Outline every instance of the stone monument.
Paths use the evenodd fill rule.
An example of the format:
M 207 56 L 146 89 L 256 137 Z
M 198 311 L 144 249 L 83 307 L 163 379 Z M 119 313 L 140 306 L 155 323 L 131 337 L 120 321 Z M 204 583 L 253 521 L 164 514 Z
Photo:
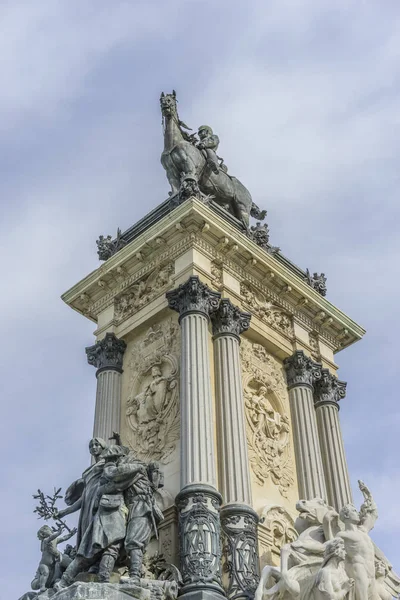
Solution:
M 300 269 L 270 243 L 265 211 L 255 205 L 246 187 L 234 177 L 218 154 L 220 141 L 209 125 L 202 125 L 195 135 L 179 117 L 175 92 L 161 95 L 164 143 L 161 161 L 172 189 L 168 198 L 127 231 L 98 238 L 98 255 L 104 263 L 62 295 L 65 303 L 96 324 L 95 341 L 86 348 L 88 363 L 96 368 L 97 388 L 93 437 L 89 447 L 93 462 L 64 494 L 66 507 L 56 508 L 60 493 L 49 499 L 42 494 L 37 512 L 55 526 L 47 535 L 34 590 L 22 598 L 114 600 L 181 597 L 186 600 L 319 599 L 378 600 L 400 593 L 400 582 L 387 559 L 368 537 L 378 512 L 369 489 L 360 482 L 365 501 L 360 511 L 354 509 L 339 419 L 339 403 L 346 395 L 346 384 L 337 378 L 336 353 L 361 339 L 365 330 L 327 300 L 326 276 Z M 76 544 L 69 552 L 57 550 L 58 537 L 69 513 L 80 510 Z

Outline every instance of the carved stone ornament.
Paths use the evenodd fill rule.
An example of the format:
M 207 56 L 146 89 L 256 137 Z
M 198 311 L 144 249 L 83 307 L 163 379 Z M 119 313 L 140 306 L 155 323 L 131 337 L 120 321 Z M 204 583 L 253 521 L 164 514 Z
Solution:
M 127 401 L 125 414 L 128 427 L 127 436 L 128 445 L 134 450 L 139 458 L 144 461 L 156 460 L 164 464 L 170 462 L 180 436 L 179 379 L 179 360 L 178 356 L 179 332 L 179 326 L 170 320 L 149 328 L 145 337 L 137 344 L 130 348 L 130 358 L 128 363 L 130 375 L 130 389 Z
M 314 403 L 316 407 L 326 404 L 332 404 L 338 407 L 338 402 L 346 396 L 346 389 L 347 383 L 339 380 L 338 378 L 331 374 L 328 369 L 321 369 L 321 377 L 314 383 Z
M 324 273 L 319 274 L 315 273 L 311 276 L 310 272 L 307 268 L 306 273 L 306 280 L 309 285 L 316 291 L 321 295 L 325 297 L 327 293 L 327 288 L 326 283 L 327 279 Z
M 223 283 L 223 269 L 222 264 L 221 264 L 214 261 L 211 264 L 211 278 L 213 287 L 214 287 L 218 290 L 222 289 Z
M 307 385 L 312 387 L 316 380 L 321 377 L 321 365 L 313 361 L 310 357 L 306 356 L 302 350 L 297 350 L 292 356 L 285 359 L 284 361 L 284 365 L 286 372 L 288 388 L 300 385 Z
M 281 548 L 285 545 L 297 540 L 298 534 L 294 526 L 294 520 L 282 506 L 274 505 L 272 506 L 266 506 L 262 511 L 260 517 L 260 523 L 267 533 L 272 552 L 279 555 Z
M 96 367 L 99 370 L 116 370 L 122 373 L 123 356 L 126 349 L 126 343 L 122 340 L 118 339 L 113 333 L 106 333 L 105 337 L 92 346 L 85 348 L 87 359 L 89 364 Z
M 204 588 L 213 589 L 217 592 L 221 592 L 221 559 L 220 520 L 219 513 L 222 497 L 214 488 L 203 484 L 194 484 L 185 487 L 177 496 L 176 501 L 179 511 L 179 528 L 181 569 L 184 585 L 183 592 Z
M 261 222 L 257 222 L 255 226 L 251 226 L 250 230 L 248 233 L 249 238 L 253 241 L 264 250 L 268 253 L 274 254 L 280 251 L 280 248 L 269 245 L 269 228 L 267 224 L 261 224 Z
M 221 300 L 217 311 L 212 314 L 211 318 L 212 322 L 213 334 L 214 336 L 227 335 L 233 335 L 239 339 L 241 333 L 247 330 L 250 326 L 251 314 L 240 310 L 237 306 L 233 305 L 229 299 L 226 298 Z
M 319 363 L 321 361 L 321 357 L 319 341 L 318 336 L 317 334 L 309 333 L 309 343 L 311 352 L 311 356 L 313 360 Z
M 172 283 L 174 274 L 174 262 L 158 267 L 149 274 L 144 277 L 131 286 L 115 299 L 115 317 L 119 322 L 126 319 L 156 298 Z
M 233 504 L 225 506 L 221 511 L 221 525 L 223 537 L 224 572 L 223 581 L 226 594 L 229 599 L 252 599 L 259 580 L 259 565 L 257 535 L 258 515 L 248 507 Z
M 292 318 L 279 307 L 274 305 L 266 299 L 264 295 L 248 283 L 242 283 L 240 289 L 244 304 L 248 306 L 252 314 L 256 316 L 273 328 L 277 330 L 290 338 L 294 338 L 294 332 Z
M 369 535 L 378 517 L 377 507 L 369 490 L 363 482 L 359 481 L 359 487 L 365 499 L 359 511 L 351 504 L 344 505 L 338 513 L 323 500 L 319 498 L 298 501 L 297 506 L 300 515 L 294 524 L 299 534 L 297 539 L 282 547 L 281 552 L 281 563 L 279 568 L 268 565 L 263 568 L 259 585 L 255 594 L 255 600 L 342 600 L 390 599 L 394 595 L 398 597 L 400 587 L 398 578 L 389 576 L 388 561 L 382 552 L 373 542 Z
M 113 240 L 111 235 L 106 236 L 100 235 L 98 240 L 96 240 L 96 244 L 98 248 L 97 253 L 100 260 L 106 261 L 117 252 L 127 244 L 121 237 L 121 231 L 118 227 L 116 238 Z
M 200 280 L 198 276 L 194 275 L 189 277 L 188 281 L 177 288 L 166 293 L 167 300 L 170 308 L 178 312 L 181 320 L 186 314 L 195 313 L 201 313 L 208 316 L 218 308 L 220 297 L 220 293 L 216 292 L 212 290 Z
M 249 458 L 252 469 L 261 486 L 269 479 L 277 486 L 282 496 L 287 497 L 288 491 L 294 484 L 293 463 L 290 441 L 290 423 L 282 399 L 285 392 L 285 387 L 282 369 L 274 358 L 270 356 L 264 348 L 258 344 L 253 344 L 244 339 L 241 352 L 242 362 L 246 423 Z

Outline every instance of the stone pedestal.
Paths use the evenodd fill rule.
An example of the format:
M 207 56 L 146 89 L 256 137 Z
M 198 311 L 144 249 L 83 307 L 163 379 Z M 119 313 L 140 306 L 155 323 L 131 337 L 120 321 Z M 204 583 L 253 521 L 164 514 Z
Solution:
M 181 419 L 181 490 L 176 499 L 179 512 L 180 550 L 180 562 L 184 586 L 182 592 L 186 599 L 186 594 L 192 595 L 203 591 L 209 594 L 222 594 L 221 581 L 221 561 L 219 509 L 222 499 L 216 488 L 216 460 L 214 444 L 214 423 L 212 405 L 210 367 L 210 359 L 208 347 L 208 329 L 209 315 L 218 308 L 220 294 L 211 290 L 196 276 L 191 276 L 186 283 L 166 294 L 170 309 L 178 311 L 182 334 L 181 357 L 180 415 Z
M 121 380 L 123 357 L 126 347 L 126 343 L 122 340 L 118 339 L 113 333 L 106 333 L 105 337 L 94 345 L 85 349 L 89 364 L 96 366 L 97 388 L 93 437 L 98 437 L 103 438 L 107 442 L 114 432 L 120 432 L 121 424 Z
M 321 452 L 319 441 L 313 397 L 313 383 L 320 375 L 321 366 L 314 362 L 301 351 L 297 351 L 290 357 L 284 360 L 284 364 L 286 371 L 292 421 L 296 460 L 299 493 L 300 499 L 326 498 L 326 491 Z
M 339 419 L 339 408 L 338 401 L 346 396 L 346 383 L 340 381 L 326 369 L 322 369 L 321 378 L 315 382 L 314 398 L 318 429 L 323 462 L 328 503 L 339 511 L 344 505 L 353 502 Z

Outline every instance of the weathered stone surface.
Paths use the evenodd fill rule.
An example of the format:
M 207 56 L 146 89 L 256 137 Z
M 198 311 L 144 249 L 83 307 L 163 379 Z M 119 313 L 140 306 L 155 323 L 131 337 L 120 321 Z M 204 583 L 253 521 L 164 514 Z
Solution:
M 150 600 L 151 596 L 151 591 L 136 585 L 130 584 L 116 584 L 106 583 L 84 582 L 76 582 L 70 586 L 59 591 L 51 598 L 55 600 L 130 600 L 134 598 L 138 600 Z

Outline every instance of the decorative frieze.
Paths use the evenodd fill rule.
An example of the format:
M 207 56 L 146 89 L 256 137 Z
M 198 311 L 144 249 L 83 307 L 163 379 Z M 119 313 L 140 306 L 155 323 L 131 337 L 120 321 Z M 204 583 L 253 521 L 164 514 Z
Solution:
M 234 600 L 245 599 L 252 599 L 258 584 L 260 575 L 259 566 L 257 529 L 258 521 L 258 516 L 252 508 L 239 504 L 232 504 L 222 507 L 221 512 L 221 521 L 224 565 L 222 578 L 227 598 Z
M 233 305 L 230 300 L 225 298 L 221 300 L 217 311 L 213 313 L 211 317 L 214 337 L 217 337 L 223 335 L 230 335 L 234 336 L 239 340 L 240 334 L 247 330 L 250 326 L 251 314 L 240 310 L 237 306 Z
M 319 363 L 321 360 L 321 355 L 318 334 L 312 333 L 310 331 L 309 336 L 309 342 L 311 357 L 315 362 Z
M 294 333 L 292 318 L 279 307 L 273 304 L 259 291 L 254 287 L 247 283 L 241 283 L 240 290 L 243 301 L 249 308 L 252 314 L 264 321 L 270 326 L 287 336 L 293 339 Z
M 115 302 L 115 318 L 119 321 L 126 319 L 159 296 L 170 286 L 173 280 L 174 272 L 174 264 L 170 263 L 164 266 L 159 266 L 141 279 L 132 285 L 123 293 L 116 297 Z
M 207 285 L 200 281 L 198 276 L 194 275 L 189 277 L 188 281 L 181 285 L 177 288 L 166 293 L 166 297 L 168 301 L 169 307 L 179 313 L 179 320 L 185 316 L 192 313 L 199 313 L 209 317 L 210 314 L 216 311 L 219 305 L 220 293 L 211 290 Z
M 106 333 L 105 337 L 92 346 L 85 348 L 88 363 L 97 368 L 97 374 L 102 370 L 114 370 L 122 372 L 123 357 L 126 347 L 125 341 L 119 339 L 112 333 Z
M 284 360 L 284 365 L 286 372 L 288 388 L 290 389 L 295 386 L 306 385 L 311 388 L 317 379 L 319 379 L 321 375 L 321 365 L 313 361 L 310 357 L 306 356 L 302 350 L 298 350 L 292 355 Z

